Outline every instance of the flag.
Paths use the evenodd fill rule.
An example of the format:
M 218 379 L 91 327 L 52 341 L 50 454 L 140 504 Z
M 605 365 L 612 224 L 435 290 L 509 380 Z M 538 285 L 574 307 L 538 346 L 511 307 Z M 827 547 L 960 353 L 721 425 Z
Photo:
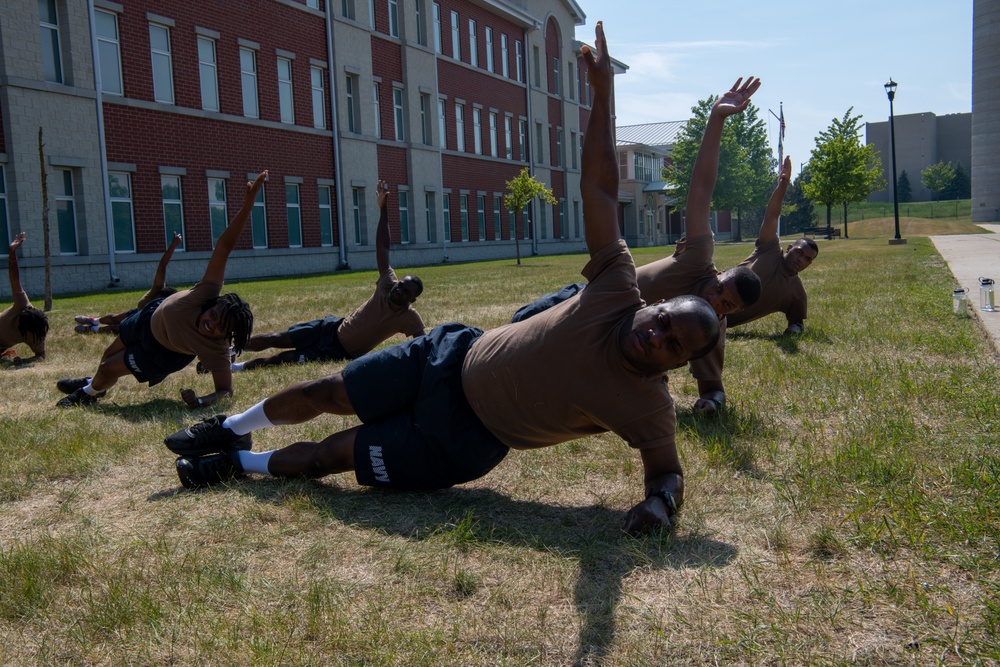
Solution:
M 780 111 L 780 115 L 779 122 L 780 120 L 779 141 L 779 145 L 783 144 L 783 141 L 785 134 L 786 127 L 783 112 L 783 105 L 779 107 Z

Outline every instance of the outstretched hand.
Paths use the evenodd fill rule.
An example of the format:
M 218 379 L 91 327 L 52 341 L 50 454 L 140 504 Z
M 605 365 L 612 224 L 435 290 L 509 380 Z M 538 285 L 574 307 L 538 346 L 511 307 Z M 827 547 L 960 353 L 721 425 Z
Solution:
M 175 232 L 172 239 L 170 243 L 170 249 L 175 249 L 180 246 L 182 242 L 182 237 L 180 233 Z
M 388 184 L 386 181 L 380 179 L 377 184 L 376 191 L 378 207 L 383 208 L 387 205 L 388 196 L 390 192 Z
M 583 44 L 582 51 L 583 58 L 587 67 L 589 83 L 595 94 L 595 98 L 600 98 L 601 94 L 606 94 L 610 100 L 610 92 L 613 82 L 613 72 L 603 27 L 603 22 L 599 21 L 596 25 L 595 32 L 595 48 Z
M 21 231 L 11 242 L 9 246 L 9 252 L 12 256 L 23 243 L 25 239 L 25 233 Z
M 786 156 L 780 170 L 779 177 L 779 186 L 787 186 L 790 181 L 791 169 L 792 162 L 790 156 Z
M 264 169 L 257 177 L 253 182 L 254 183 L 247 182 L 244 200 L 244 206 L 252 206 L 256 199 L 258 193 L 268 178 L 268 170 Z
M 725 117 L 737 114 L 746 109 L 750 102 L 750 98 L 760 86 L 761 82 L 759 78 L 748 77 L 744 83 L 742 76 L 732 88 L 717 99 L 713 106 L 712 111 Z

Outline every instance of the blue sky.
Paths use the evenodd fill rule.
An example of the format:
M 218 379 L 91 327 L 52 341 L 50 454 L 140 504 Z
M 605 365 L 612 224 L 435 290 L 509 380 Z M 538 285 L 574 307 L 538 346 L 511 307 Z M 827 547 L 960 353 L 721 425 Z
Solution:
M 846 0 L 835 4 L 808 0 L 740 2 L 732 0 L 577 0 L 587 16 L 586 25 L 576 27 L 576 39 L 592 44 L 596 22 L 603 19 L 612 56 L 630 65 L 628 73 L 616 79 L 618 125 L 687 119 L 697 101 L 728 89 L 739 76 L 760 76 L 763 85 L 753 99 L 768 127 L 773 149 L 777 153 L 777 122 L 769 112 L 783 103 L 786 125 L 784 152 L 793 159 L 793 175 L 799 172 L 799 164 L 808 160 L 817 135 L 852 106 L 864 123 L 888 120 L 889 104 L 883 86 L 891 78 L 899 84 L 894 104 L 895 115 L 930 112 L 940 115 L 971 111 L 972 0 L 887 0 Z

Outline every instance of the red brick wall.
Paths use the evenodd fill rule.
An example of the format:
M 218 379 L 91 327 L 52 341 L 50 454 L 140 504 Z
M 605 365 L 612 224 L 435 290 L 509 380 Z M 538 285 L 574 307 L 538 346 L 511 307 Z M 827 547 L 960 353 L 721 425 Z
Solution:
M 378 171 L 378 177 L 389 184 L 391 194 L 387 203 L 391 243 L 397 243 L 401 242 L 398 191 L 400 185 L 408 185 L 408 169 L 406 148 L 401 147 L 379 145 L 377 149 Z M 414 200 L 417 194 L 411 191 L 408 204 L 411 223 L 415 220 L 416 207 Z M 424 205 L 421 198 L 420 206 Z M 410 228 L 417 229 L 412 224 Z
M 444 188 L 452 190 L 451 197 L 452 240 L 456 242 L 461 240 L 459 190 L 469 190 L 470 241 L 479 241 L 475 201 L 478 191 L 485 191 L 487 199 L 486 223 L 488 240 L 496 239 L 496 223 L 493 219 L 492 206 L 492 197 L 495 192 L 506 193 L 505 182 L 518 175 L 522 167 L 519 163 L 479 159 L 472 157 L 445 155 L 443 159 Z M 508 238 L 509 234 L 505 224 L 507 213 L 506 207 L 502 207 L 501 216 L 501 238 Z
M 545 60 L 542 65 L 546 74 L 546 90 L 551 93 L 556 93 L 555 76 L 553 65 L 553 58 L 559 58 L 561 62 L 560 51 L 560 37 L 558 27 L 554 18 L 550 17 L 546 23 L 545 44 Z
M 473 119 L 472 108 L 475 103 L 483 105 L 483 115 L 484 153 L 489 151 L 488 121 L 490 109 L 498 109 L 498 155 L 505 156 L 506 151 L 503 118 L 505 112 L 513 112 L 512 139 L 515 157 L 521 155 L 517 122 L 519 117 L 527 115 L 525 87 L 511 80 L 511 84 L 487 74 L 479 74 L 443 58 L 438 65 L 438 82 L 440 94 L 447 96 L 446 109 L 446 122 L 447 144 L 449 149 L 456 150 L 456 123 L 454 106 L 456 98 L 465 100 L 466 105 L 464 122 L 466 151 L 472 152 L 474 144 L 472 134 Z M 436 99 L 433 105 L 436 114 Z

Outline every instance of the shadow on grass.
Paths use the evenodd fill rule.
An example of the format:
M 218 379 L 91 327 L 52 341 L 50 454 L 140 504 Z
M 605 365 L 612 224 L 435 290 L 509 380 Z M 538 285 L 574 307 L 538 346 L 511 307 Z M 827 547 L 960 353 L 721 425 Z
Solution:
M 201 416 L 201 412 L 195 413 L 181 400 L 177 399 L 156 398 L 143 403 L 122 405 L 116 404 L 113 400 L 103 399 L 94 405 L 88 406 L 85 409 L 134 423 L 141 423 L 154 422 L 158 423 L 178 421 L 187 422 L 193 422 Z M 207 416 L 215 413 L 208 411 Z M 108 399 L 112 397 L 109 391 Z M 162 436 L 170 434 L 166 432 Z
M 416 541 L 439 540 L 461 550 L 474 546 L 525 547 L 579 561 L 580 571 L 573 593 L 581 627 L 575 665 L 600 665 L 614 645 L 615 613 L 623 592 L 622 581 L 638 568 L 721 568 L 732 562 L 738 551 L 732 546 L 695 533 L 663 531 L 635 538 L 622 533 L 623 512 L 598 505 L 567 507 L 514 499 L 492 490 L 457 488 L 431 492 L 405 492 L 374 489 L 343 490 L 316 480 L 285 480 L 261 479 L 235 483 L 233 487 L 263 502 L 281 505 L 288 498 L 306 495 L 322 515 L 344 523 Z M 170 498 L 183 490 L 173 489 L 149 496 L 150 502 Z M 204 492 L 208 501 L 213 490 Z
M 769 436 L 774 429 L 772 424 L 761 419 L 758 413 L 739 410 L 727 405 L 717 417 L 707 417 L 695 411 L 692 407 L 677 409 L 677 429 L 692 435 L 702 447 L 711 462 L 723 464 L 739 471 L 755 479 L 763 480 L 768 478 L 768 474 L 760 470 L 756 464 L 757 455 L 753 443 Z

